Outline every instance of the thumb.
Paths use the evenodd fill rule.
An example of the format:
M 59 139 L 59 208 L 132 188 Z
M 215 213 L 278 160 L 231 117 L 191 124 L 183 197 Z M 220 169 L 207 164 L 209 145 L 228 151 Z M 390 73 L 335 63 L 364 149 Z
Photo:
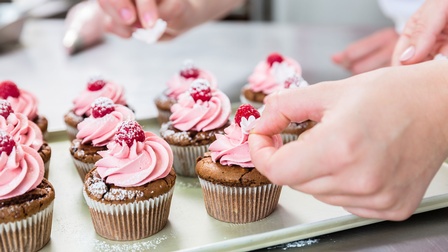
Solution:
M 412 17 L 408 21 L 395 47 L 392 59 L 392 65 L 411 64 L 421 62 L 427 59 L 434 48 L 438 39 L 443 32 L 448 20 L 448 1 L 434 0 L 436 1 L 426 1 Z
M 334 83 L 326 82 L 316 84 L 301 88 L 287 89 L 271 94 L 265 98 L 265 107 L 259 120 L 252 132 L 252 133 L 269 136 L 281 133 L 286 128 L 290 122 L 302 122 L 307 120 L 311 120 L 316 122 L 320 121 L 326 108 L 332 100 L 329 97 L 337 93 L 329 91 L 333 89 Z

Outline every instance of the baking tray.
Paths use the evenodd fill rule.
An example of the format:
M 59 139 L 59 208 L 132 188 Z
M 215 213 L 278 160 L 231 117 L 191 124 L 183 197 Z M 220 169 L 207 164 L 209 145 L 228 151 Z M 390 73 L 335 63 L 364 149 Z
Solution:
M 347 212 L 341 208 L 325 204 L 308 195 L 293 190 L 287 187 L 283 187 L 278 207 L 271 215 L 264 219 L 253 223 L 243 224 L 231 224 L 218 221 L 209 216 L 206 212 L 203 201 L 201 188 L 197 179 L 178 176 L 174 192 L 169 219 L 167 226 L 158 233 L 148 238 L 136 241 L 126 242 L 118 242 L 105 239 L 95 233 L 88 208 L 82 196 L 82 183 L 72 162 L 69 150 L 69 144 L 64 131 L 50 132 L 48 138 L 52 151 L 49 179 L 55 188 L 56 196 L 54 207 L 53 223 L 51 240 L 41 251 L 150 251 L 154 250 L 165 251 L 208 251 L 253 250 L 274 245 L 317 236 L 379 222 L 379 220 L 361 218 Z M 429 187 L 416 213 L 442 208 L 448 206 L 448 166 L 444 163 Z M 159 128 L 156 119 L 139 120 L 145 130 L 159 133 Z

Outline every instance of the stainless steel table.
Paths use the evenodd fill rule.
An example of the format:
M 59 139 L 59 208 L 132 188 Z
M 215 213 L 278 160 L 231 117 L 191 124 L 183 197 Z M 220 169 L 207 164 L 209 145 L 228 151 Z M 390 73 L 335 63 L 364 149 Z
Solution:
M 233 101 L 238 101 L 239 92 L 256 63 L 273 50 L 297 59 L 301 63 L 304 70 L 303 77 L 311 83 L 348 77 L 348 73 L 331 63 L 330 58 L 331 54 L 343 48 L 350 42 L 371 32 L 375 28 L 349 27 L 313 27 L 259 23 L 210 23 L 197 28 L 173 41 L 152 45 L 133 40 L 127 41 L 114 36 L 107 36 L 104 43 L 74 56 L 68 56 L 62 48 L 63 20 L 35 20 L 27 22 L 22 37 L 22 45 L 0 54 L 0 80 L 7 79 L 14 80 L 21 87 L 35 93 L 40 99 L 40 112 L 49 118 L 49 131 L 57 131 L 64 128 L 63 115 L 71 106 L 72 98 L 85 87 L 85 83 L 91 76 L 99 75 L 125 85 L 129 103 L 136 111 L 137 119 L 153 118 L 157 113 L 152 101 L 165 87 L 165 81 L 180 68 L 182 62 L 187 58 L 192 59 L 200 66 L 208 69 L 216 74 L 221 89 L 230 96 Z M 424 213 L 418 214 L 403 222 L 383 222 L 338 232 L 314 238 L 281 245 L 272 249 L 296 248 L 313 251 L 335 250 L 388 251 L 446 251 L 448 247 L 448 209 L 444 208 Z

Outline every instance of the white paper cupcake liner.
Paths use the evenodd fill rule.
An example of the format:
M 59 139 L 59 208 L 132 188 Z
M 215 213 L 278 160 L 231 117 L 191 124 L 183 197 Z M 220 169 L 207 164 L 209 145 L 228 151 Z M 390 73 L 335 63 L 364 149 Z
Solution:
M 240 102 L 243 104 L 249 104 L 253 106 L 253 107 L 257 109 L 261 108 L 264 104 L 260 102 L 257 102 L 249 100 L 242 94 L 240 94 Z
M 94 163 L 86 163 L 76 159 L 73 157 L 72 157 L 74 164 L 79 174 L 82 181 L 84 182 L 86 174 L 94 167 Z
M 271 184 L 255 187 L 234 187 L 221 185 L 212 183 L 203 179 L 199 178 L 200 183 L 203 191 L 205 206 L 209 215 L 218 220 L 233 223 L 245 223 L 252 222 L 263 219 L 272 213 L 278 204 L 279 199 L 282 187 L 277 185 Z
M 66 124 L 66 131 L 70 141 L 71 141 L 76 138 L 76 136 L 78 132 L 78 131 L 77 127 L 69 126 L 71 125 Z
M 83 189 L 83 194 L 90 211 L 93 224 L 96 232 L 101 236 L 108 239 L 120 241 L 129 240 L 136 240 L 148 237 L 158 232 L 164 228 L 168 220 L 174 187 L 168 192 L 152 199 L 125 204 L 106 204 L 90 199 Z
M 47 208 L 23 220 L 5 223 L 0 223 L 0 251 L 38 251 L 47 244 L 50 239 L 53 213 L 53 201 Z
M 284 144 L 294 141 L 298 139 L 298 135 L 294 134 L 281 133 L 281 137 L 283 141 L 283 145 Z
M 198 177 L 195 170 L 197 158 L 203 156 L 204 153 L 208 151 L 209 145 L 191 146 L 182 146 L 170 145 L 173 152 L 174 160 L 173 166 L 177 175 L 189 177 Z
M 157 119 L 159 123 L 160 124 L 161 124 L 165 123 L 169 121 L 169 118 L 171 115 L 172 114 L 171 111 L 164 110 L 158 109 L 157 108 L 158 112 L 158 116 Z

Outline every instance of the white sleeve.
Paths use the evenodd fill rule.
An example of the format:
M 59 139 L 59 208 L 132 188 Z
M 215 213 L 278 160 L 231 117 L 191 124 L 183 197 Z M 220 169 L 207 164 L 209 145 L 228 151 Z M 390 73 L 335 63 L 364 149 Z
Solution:
M 378 0 L 379 5 L 383 12 L 386 16 L 392 19 L 395 24 L 396 32 L 401 33 L 407 21 L 414 12 L 423 4 L 424 0 Z

